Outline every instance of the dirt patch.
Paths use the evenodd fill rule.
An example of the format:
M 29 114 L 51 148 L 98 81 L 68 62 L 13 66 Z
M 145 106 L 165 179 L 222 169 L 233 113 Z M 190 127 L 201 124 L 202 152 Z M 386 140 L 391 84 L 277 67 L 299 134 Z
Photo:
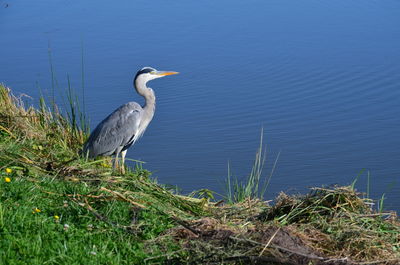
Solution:
M 191 259 L 190 263 L 215 264 L 223 263 L 234 264 L 290 264 L 309 265 L 313 264 L 338 265 L 348 265 L 356 263 L 348 259 L 331 259 L 314 250 L 288 227 L 280 227 L 262 224 L 240 231 L 225 224 L 221 224 L 218 220 L 211 218 L 204 218 L 194 221 L 185 223 L 168 231 L 167 234 L 174 237 L 177 241 L 182 242 L 184 247 L 190 252 Z

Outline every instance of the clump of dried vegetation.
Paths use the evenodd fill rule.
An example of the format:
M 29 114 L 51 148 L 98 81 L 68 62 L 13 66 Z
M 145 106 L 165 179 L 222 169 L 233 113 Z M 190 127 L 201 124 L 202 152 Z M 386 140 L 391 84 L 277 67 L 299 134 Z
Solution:
M 4 86 L 0 87 L 0 244 L 0 261 L 7 264 L 17 260 L 36 264 L 64 262 L 66 257 L 72 262 L 87 264 L 175 264 L 179 263 L 200 264 L 400 264 L 400 224 L 395 212 L 379 213 L 371 209 L 368 201 L 350 187 L 314 188 L 308 195 L 296 196 L 281 193 L 271 206 L 269 202 L 252 198 L 244 199 L 240 203 L 210 202 L 208 198 L 197 198 L 179 195 L 148 177 L 150 173 L 139 165 L 123 176 L 111 170 L 109 160 L 88 161 L 79 156 L 79 150 L 87 135 L 78 126 L 55 109 L 50 111 L 42 101 L 39 109 L 27 107 Z

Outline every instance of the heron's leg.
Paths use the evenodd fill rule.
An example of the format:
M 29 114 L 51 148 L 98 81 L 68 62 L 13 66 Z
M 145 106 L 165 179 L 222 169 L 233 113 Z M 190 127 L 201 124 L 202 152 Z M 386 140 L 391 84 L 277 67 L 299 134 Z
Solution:
M 118 159 L 119 153 L 120 152 L 116 152 L 115 158 L 114 161 L 114 165 L 113 165 L 116 170 L 119 168 L 119 162 L 118 161 L 119 157 Z
M 122 159 L 121 164 L 121 173 L 124 174 L 125 174 L 125 158 L 127 151 L 128 150 L 125 150 L 121 152 L 121 161 Z

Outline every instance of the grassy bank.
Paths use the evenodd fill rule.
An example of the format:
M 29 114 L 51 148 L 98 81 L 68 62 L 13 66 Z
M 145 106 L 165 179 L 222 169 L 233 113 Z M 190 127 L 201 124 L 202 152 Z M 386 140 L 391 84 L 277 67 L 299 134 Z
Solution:
M 0 264 L 176 264 L 237 264 L 256 263 L 279 264 L 400 264 L 400 225 L 394 213 L 375 213 L 361 196 L 349 187 L 318 188 L 303 196 L 289 196 L 281 193 L 272 206 L 265 201 L 248 198 L 239 203 L 211 202 L 206 198 L 196 198 L 179 195 L 152 180 L 149 172 L 139 166 L 122 176 L 111 170 L 109 160 L 87 161 L 79 156 L 79 151 L 86 136 L 77 124 L 55 111 L 50 111 L 43 103 L 39 109 L 28 108 L 5 87 L 0 86 Z

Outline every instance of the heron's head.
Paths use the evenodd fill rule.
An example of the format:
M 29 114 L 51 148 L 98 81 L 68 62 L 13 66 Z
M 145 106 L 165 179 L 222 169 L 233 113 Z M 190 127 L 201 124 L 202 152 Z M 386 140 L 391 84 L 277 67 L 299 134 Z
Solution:
M 159 71 L 151 67 L 145 67 L 140 70 L 137 73 L 134 80 L 135 84 L 137 82 L 146 83 L 151 80 L 158 78 L 159 78 L 170 75 L 178 74 L 178 72 L 168 71 Z

